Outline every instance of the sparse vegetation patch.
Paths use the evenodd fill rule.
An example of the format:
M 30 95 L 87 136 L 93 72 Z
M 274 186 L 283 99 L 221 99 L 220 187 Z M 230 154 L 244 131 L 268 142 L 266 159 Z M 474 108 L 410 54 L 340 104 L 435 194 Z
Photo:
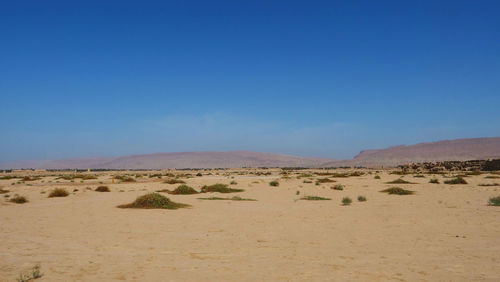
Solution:
M 15 195 L 14 197 L 9 200 L 9 202 L 20 204 L 26 203 L 28 202 L 27 198 L 26 198 L 23 196 Z
M 412 184 L 414 183 L 405 180 L 401 178 L 388 182 L 385 183 L 389 184 Z
M 227 184 L 222 184 L 218 183 L 218 184 L 209 185 L 209 186 L 206 185 L 202 187 L 200 192 L 202 193 L 213 192 L 226 193 L 241 192 L 245 190 L 241 189 L 229 188 Z
M 500 196 L 496 196 L 498 197 L 491 197 L 488 202 L 488 205 L 493 206 L 500 206 Z
M 328 198 L 316 196 L 305 196 L 300 199 L 301 200 L 314 200 L 312 201 L 321 200 L 331 200 L 331 198 Z
M 452 178 L 454 179 L 444 181 L 445 184 L 450 184 L 454 185 L 459 184 L 467 184 L 466 180 L 459 176 L 460 177 Z
M 384 192 L 389 194 L 400 195 L 410 195 L 414 193 L 413 191 L 408 190 L 398 187 L 393 187 L 386 189 L 379 192 Z
M 198 194 L 198 192 L 193 188 L 187 185 L 184 184 L 177 187 L 177 188 L 172 191 L 171 191 L 166 192 L 170 194 L 181 195 Z
M 69 194 L 65 189 L 61 188 L 57 188 L 55 189 L 54 189 L 50 192 L 48 197 L 50 198 L 55 197 L 65 197 L 69 195 Z
M 127 208 L 150 209 L 169 209 L 176 210 L 174 209 L 189 207 L 189 205 L 180 203 L 173 202 L 168 198 L 160 194 L 156 193 L 149 193 L 139 197 L 132 203 L 117 206 L 120 208 Z

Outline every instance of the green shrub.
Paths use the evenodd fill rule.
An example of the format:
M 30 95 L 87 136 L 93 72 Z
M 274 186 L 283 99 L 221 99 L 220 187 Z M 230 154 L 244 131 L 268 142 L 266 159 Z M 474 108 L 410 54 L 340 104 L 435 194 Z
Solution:
M 486 184 L 479 184 L 477 185 L 483 187 L 494 186 L 500 186 L 500 184 L 496 183 L 490 183 Z
M 44 274 L 40 272 L 40 265 L 36 264 L 28 273 L 21 273 L 17 279 L 18 282 L 25 282 L 37 279 L 42 277 L 43 275 Z
M 150 193 L 140 196 L 133 202 L 129 204 L 119 205 L 118 208 L 128 208 L 151 209 L 170 209 L 174 210 L 180 208 L 189 207 L 189 205 L 180 203 L 173 202 L 168 198 L 160 194 L 156 193 Z
M 402 189 L 404 188 L 396 187 L 393 187 L 386 189 L 379 192 L 385 192 L 389 194 L 402 195 L 409 195 L 414 193 L 413 191 Z
M 492 206 L 500 206 L 500 196 L 496 196 L 498 197 L 491 197 L 488 202 L 489 205 Z
M 331 200 L 331 198 L 328 198 L 316 196 L 305 196 L 300 199 L 302 200 Z
M 435 184 L 439 184 L 440 183 L 438 179 L 437 178 L 434 178 L 430 179 L 429 183 Z
M 235 197 L 229 198 L 213 197 L 203 198 L 199 198 L 197 199 L 204 200 L 223 200 L 240 201 L 256 201 L 258 200 L 246 198 L 242 198 L 238 196 L 233 196 Z
M 170 194 L 181 195 L 198 194 L 198 192 L 193 188 L 184 184 L 177 187 L 177 188 L 172 191 L 167 192 Z
M 272 181 L 268 184 L 271 186 L 275 187 L 279 186 L 279 182 L 277 181 Z
M 344 186 L 340 184 L 338 184 L 332 187 L 333 190 L 341 190 L 339 191 L 344 190 Z
M 208 186 L 206 185 L 202 187 L 200 192 L 202 193 L 213 192 L 225 193 L 240 192 L 244 191 L 243 189 L 239 189 L 229 188 L 227 184 L 221 184 L 217 183 L 219 184 L 210 185 Z
M 163 183 L 172 184 L 185 184 L 186 182 L 182 180 L 178 179 L 174 179 L 170 178 L 172 179 L 168 179 L 163 182 Z
M 349 197 L 344 197 L 342 200 L 342 204 L 345 205 L 349 205 L 353 202 L 352 201 Z
M 51 191 L 48 197 L 50 198 L 53 197 L 65 197 L 69 195 L 69 194 L 65 189 L 61 188 L 56 188 Z
M 5 190 L 2 188 L 0 188 L 0 194 L 5 194 L 11 192 L 9 190 Z
M 376 175 L 375 174 L 374 179 L 380 179 L 382 178 L 378 175 Z
M 445 184 L 453 184 L 451 185 L 460 184 L 467 184 L 467 182 L 463 178 L 459 176 L 460 177 L 452 178 L 454 179 L 444 181 Z
M 403 179 L 400 178 L 389 182 L 385 182 L 388 184 L 414 184 Z
M 359 202 L 362 202 L 367 201 L 367 198 L 364 196 L 358 196 L 357 198 Z
M 328 183 L 337 182 L 334 180 L 332 180 L 328 178 L 321 178 L 323 179 L 318 179 L 316 180 L 318 184 L 319 183 Z
M 230 185 L 237 185 L 237 182 L 236 181 L 232 181 L 231 180 Z

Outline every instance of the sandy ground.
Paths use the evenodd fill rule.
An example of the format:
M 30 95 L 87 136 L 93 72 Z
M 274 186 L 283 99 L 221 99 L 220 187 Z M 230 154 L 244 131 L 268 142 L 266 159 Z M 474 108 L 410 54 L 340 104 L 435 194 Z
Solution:
M 31 201 L 25 204 L 10 203 L 0 194 L 0 281 L 14 281 L 20 273 L 39 263 L 44 276 L 36 281 L 109 281 L 114 280 L 137 281 L 315 281 L 500 281 L 500 207 L 487 206 L 488 197 L 500 196 L 500 187 L 478 187 L 479 183 L 500 183 L 500 179 L 486 179 L 484 175 L 467 177 L 467 185 L 428 184 L 430 177 L 418 178 L 408 175 L 403 178 L 418 184 L 397 185 L 417 192 L 413 195 L 402 196 L 379 193 L 383 188 L 394 186 L 384 183 L 399 177 L 382 171 L 380 180 L 374 179 L 374 174 L 347 178 L 332 178 L 338 182 L 319 185 L 303 183 L 304 178 L 283 179 L 275 172 L 270 176 L 238 175 L 233 177 L 212 175 L 187 179 L 188 184 L 197 189 L 206 184 L 238 182 L 234 187 L 246 189 L 239 196 L 259 201 L 205 201 L 196 198 L 211 196 L 231 197 L 235 194 L 165 195 L 177 202 L 192 204 L 191 208 L 175 210 L 153 210 L 119 209 L 117 205 L 128 203 L 147 192 L 178 186 L 162 183 L 160 179 L 143 178 L 134 183 L 111 183 L 110 173 L 93 180 L 56 183 L 55 177 L 45 177 L 40 180 L 12 185 L 16 180 L 0 180 L 0 186 L 11 191 L 8 195 L 21 194 Z M 55 187 L 79 190 L 64 198 L 47 198 L 48 192 Z M 296 200 L 305 195 L 329 197 L 332 201 L 314 201 Z M 98 181 L 110 187 L 111 193 L 101 193 L 85 189 L 98 187 Z M 354 200 L 350 206 L 341 206 L 341 199 L 347 196 Z M 346 186 L 343 191 L 331 190 L 331 186 L 339 183 Z M 279 178 L 280 187 L 272 187 L 267 183 Z M 369 201 L 357 202 L 357 195 L 365 195 Z M 438 176 L 441 184 L 445 178 Z

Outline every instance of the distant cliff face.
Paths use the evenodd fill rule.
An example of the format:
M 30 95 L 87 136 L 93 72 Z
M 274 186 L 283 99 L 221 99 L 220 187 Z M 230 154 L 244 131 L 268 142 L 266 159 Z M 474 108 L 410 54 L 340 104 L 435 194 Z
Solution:
M 378 150 L 365 150 L 351 160 L 340 161 L 336 161 L 324 164 L 322 166 L 394 166 L 409 163 L 443 161 L 454 161 L 477 160 L 493 158 L 500 158 L 500 137 L 494 137 L 492 138 L 475 138 L 450 140 L 428 143 L 422 143 L 410 146 L 401 145 Z

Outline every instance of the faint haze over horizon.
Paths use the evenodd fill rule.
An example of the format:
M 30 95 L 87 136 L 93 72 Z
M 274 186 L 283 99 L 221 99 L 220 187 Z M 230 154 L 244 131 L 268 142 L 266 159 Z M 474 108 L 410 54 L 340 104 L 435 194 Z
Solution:
M 164 152 L 213 151 L 244 150 L 312 157 L 348 159 L 365 150 L 451 139 L 500 136 L 500 1 L 490 1 L 332 1 L 171 1 L 167 3 L 123 1 L 11 1 L 0 4 L 0 140 L 0 162 L 23 160 L 42 160 L 96 156 L 115 156 Z

